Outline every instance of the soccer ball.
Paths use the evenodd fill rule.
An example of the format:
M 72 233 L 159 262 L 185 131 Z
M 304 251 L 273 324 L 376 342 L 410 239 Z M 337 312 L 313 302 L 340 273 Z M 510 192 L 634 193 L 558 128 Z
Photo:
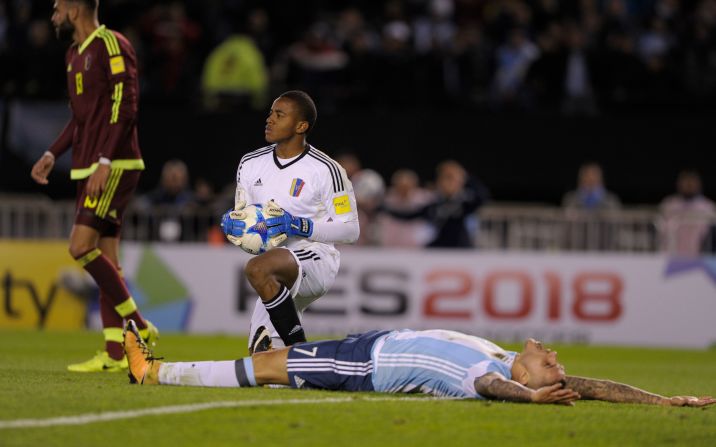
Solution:
M 240 211 L 246 212 L 246 218 L 242 219 L 246 225 L 246 229 L 243 235 L 239 239 L 241 243 L 240 247 L 249 254 L 256 255 L 261 254 L 275 247 L 271 242 L 267 233 L 267 227 L 265 221 L 269 216 L 264 214 L 263 208 L 259 203 L 247 206 Z

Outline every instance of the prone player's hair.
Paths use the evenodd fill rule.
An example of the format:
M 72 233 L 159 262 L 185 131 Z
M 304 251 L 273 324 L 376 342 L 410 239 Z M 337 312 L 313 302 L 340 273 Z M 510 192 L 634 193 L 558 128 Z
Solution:
M 282 93 L 278 98 L 285 98 L 294 102 L 297 106 L 302 119 L 308 122 L 309 127 L 306 132 L 307 135 L 314 127 L 317 117 L 317 110 L 313 100 L 306 92 L 299 90 L 292 90 Z

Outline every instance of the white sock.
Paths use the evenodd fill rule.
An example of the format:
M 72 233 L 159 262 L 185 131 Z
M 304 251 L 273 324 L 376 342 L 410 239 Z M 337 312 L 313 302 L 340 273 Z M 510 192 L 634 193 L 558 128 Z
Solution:
M 198 386 L 215 387 L 239 387 L 236 370 L 235 361 L 203 361 L 201 362 L 184 362 L 162 363 L 158 375 L 160 384 L 171 385 Z

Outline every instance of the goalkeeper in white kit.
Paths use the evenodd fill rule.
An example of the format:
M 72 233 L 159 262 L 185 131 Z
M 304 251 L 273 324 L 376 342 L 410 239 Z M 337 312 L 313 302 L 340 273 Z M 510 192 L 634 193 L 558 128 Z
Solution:
M 251 320 L 249 339 L 249 351 L 256 352 L 269 349 L 264 340 L 271 340 L 273 347 L 288 346 L 307 340 L 300 319 L 301 313 L 309 304 L 325 294 L 334 282 L 340 263 L 340 254 L 333 243 L 353 243 L 359 238 L 359 225 L 353 188 L 343 168 L 326 154 L 307 143 L 306 137 L 315 124 L 317 113 L 313 100 L 303 91 L 293 90 L 281 94 L 273 103 L 266 121 L 265 138 L 270 145 L 248 153 L 242 157 L 238 167 L 235 207 L 223 215 L 221 225 L 224 233 L 233 244 L 241 246 L 242 238 L 247 230 L 245 206 L 258 203 L 264 208 L 266 248 L 281 248 L 266 251 L 252 258 L 245 267 L 246 277 L 259 296 Z M 263 331 L 268 331 L 272 337 L 262 337 Z

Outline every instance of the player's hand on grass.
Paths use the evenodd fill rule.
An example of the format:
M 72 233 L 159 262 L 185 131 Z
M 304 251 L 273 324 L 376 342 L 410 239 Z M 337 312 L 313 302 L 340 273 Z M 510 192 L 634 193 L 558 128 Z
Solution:
M 709 405 L 716 404 L 716 398 L 709 396 L 696 397 L 692 396 L 676 396 L 667 398 L 667 405 L 674 406 L 700 407 L 704 407 Z
M 246 229 L 246 224 L 244 220 L 247 216 L 245 212 L 241 210 L 229 210 L 222 215 L 221 223 L 221 227 L 228 240 L 235 245 L 240 246 L 241 244 L 240 238 L 244 233 Z
M 307 238 L 311 236 L 313 232 L 313 222 L 310 218 L 292 216 L 291 214 L 283 209 L 275 202 L 271 199 L 264 207 L 264 212 L 272 217 L 266 219 L 266 224 L 268 228 L 268 236 L 272 238 L 284 234 L 288 237 L 297 236 Z
M 45 153 L 33 166 L 31 172 L 31 178 L 39 184 L 44 185 L 48 184 L 48 180 L 47 177 L 53 168 L 54 166 L 55 159 L 53 155 L 49 153 Z
M 86 189 L 87 196 L 91 198 L 98 198 L 105 189 L 111 170 L 110 166 L 106 164 L 99 164 L 97 169 L 88 179 Z
M 552 385 L 543 387 L 533 391 L 532 398 L 532 403 L 547 403 L 551 404 L 574 405 L 574 401 L 579 400 L 581 396 L 576 391 L 564 387 L 563 383 L 557 383 Z

